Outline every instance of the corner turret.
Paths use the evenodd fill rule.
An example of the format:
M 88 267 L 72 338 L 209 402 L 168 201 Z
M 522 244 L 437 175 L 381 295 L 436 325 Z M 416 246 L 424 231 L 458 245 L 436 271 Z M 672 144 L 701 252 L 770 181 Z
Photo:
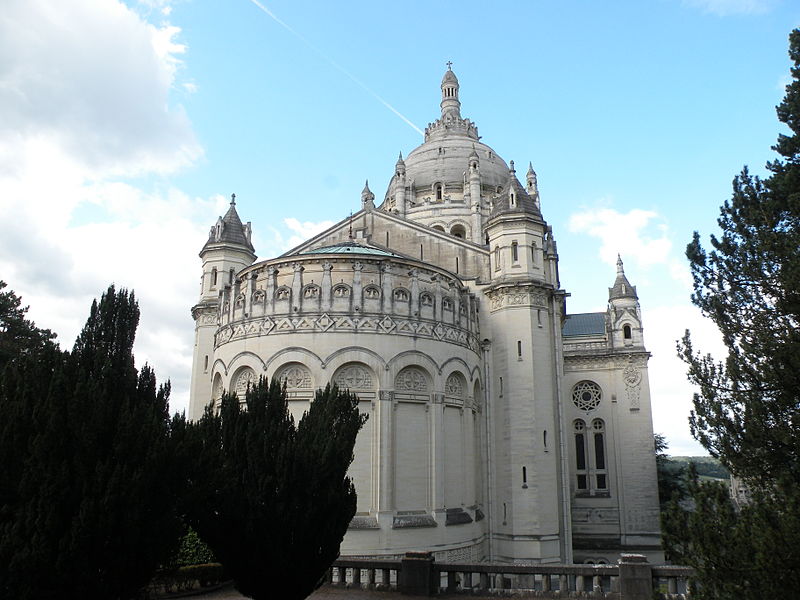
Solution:
M 613 286 L 609 288 L 608 320 L 613 347 L 643 347 L 643 336 L 641 311 L 635 286 L 631 285 L 625 274 L 622 258 L 618 255 L 616 266 L 617 270 L 616 278 Z
M 368 211 L 374 209 L 374 195 L 369 188 L 368 180 L 365 181 L 365 186 L 362 191 L 361 195 L 362 207 L 363 209 Z
M 189 419 L 199 419 L 206 405 L 212 400 L 211 389 L 210 368 L 213 363 L 214 337 L 219 321 L 219 313 L 223 300 L 243 294 L 247 303 L 248 282 L 243 285 L 236 278 L 237 273 L 254 262 L 256 257 L 251 238 L 251 223 L 242 224 L 236 209 L 236 196 L 232 193 L 230 205 L 224 216 L 220 216 L 210 230 L 209 237 L 199 255 L 202 260 L 202 276 L 199 302 L 192 308 L 192 316 L 195 321 L 195 340 L 193 362 L 193 373 L 203 374 L 193 378 L 190 392 Z

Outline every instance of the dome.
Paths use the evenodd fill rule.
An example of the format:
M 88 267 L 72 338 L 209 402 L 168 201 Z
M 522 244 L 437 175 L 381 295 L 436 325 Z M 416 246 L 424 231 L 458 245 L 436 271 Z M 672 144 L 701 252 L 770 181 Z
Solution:
M 479 162 L 481 186 L 493 190 L 507 185 L 509 168 L 505 161 L 490 147 L 480 141 L 477 127 L 471 120 L 460 117 L 459 80 L 449 67 L 442 80 L 441 117 L 426 127 L 424 143 L 410 152 L 405 159 L 405 182 L 418 192 L 433 191 L 437 183 L 446 186 L 463 186 L 470 162 L 476 155 Z M 395 174 L 388 187 L 386 198 L 392 193 Z

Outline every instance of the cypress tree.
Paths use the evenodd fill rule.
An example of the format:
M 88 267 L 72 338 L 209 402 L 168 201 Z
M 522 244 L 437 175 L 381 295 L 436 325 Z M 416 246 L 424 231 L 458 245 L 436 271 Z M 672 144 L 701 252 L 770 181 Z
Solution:
M 332 385 L 317 392 L 307 412 L 296 427 L 288 408 L 286 392 L 277 381 L 262 381 L 248 391 L 243 406 L 236 395 L 223 394 L 219 412 L 209 407 L 199 422 L 188 425 L 184 442 L 184 455 L 194 457 L 194 466 L 191 471 L 187 520 L 214 552 L 241 593 L 257 600 L 278 597 L 291 600 L 305 598 L 320 585 L 329 566 L 338 556 L 340 544 L 356 509 L 356 496 L 353 484 L 346 474 L 353 457 L 354 440 L 367 417 L 359 414 L 357 397 Z
M 170 421 L 168 417 L 169 384 L 157 388 L 154 372 L 146 365 L 137 373 L 132 352 L 139 313 L 133 294 L 111 288 L 92 306 L 90 316 L 71 353 L 49 352 L 10 364 L 0 386 L 0 414 L 10 407 L 25 426 L 25 433 L 17 436 L 22 465 L 6 482 L 0 538 L 0 558 L 8 568 L 0 576 L 1 596 L 22 599 L 100 599 L 133 597 L 150 579 L 161 560 L 167 557 L 179 533 L 175 512 L 177 478 L 169 452 Z M 15 422 L 0 428 L 2 441 Z

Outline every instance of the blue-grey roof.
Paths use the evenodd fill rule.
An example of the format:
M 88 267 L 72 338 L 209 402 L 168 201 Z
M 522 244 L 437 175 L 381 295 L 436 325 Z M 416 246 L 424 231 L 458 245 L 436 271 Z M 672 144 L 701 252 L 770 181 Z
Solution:
M 606 330 L 605 321 L 606 313 L 600 312 L 598 313 L 583 313 L 567 315 L 566 320 L 562 328 L 562 337 L 570 337 L 594 335 L 604 335 Z
M 351 254 L 361 254 L 388 257 L 399 257 L 399 255 L 393 253 L 379 248 L 363 245 L 353 241 L 349 241 L 318 248 L 314 248 L 300 252 L 301 255 L 316 254 L 340 254 L 344 253 Z

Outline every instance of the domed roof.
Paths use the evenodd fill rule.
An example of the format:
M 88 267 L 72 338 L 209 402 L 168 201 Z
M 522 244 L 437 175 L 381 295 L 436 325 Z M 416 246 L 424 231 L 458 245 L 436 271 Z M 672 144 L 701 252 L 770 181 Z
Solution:
M 448 67 L 442 81 L 441 117 L 425 128 L 425 142 L 410 152 L 405 159 L 405 180 L 419 190 L 432 187 L 436 183 L 462 183 L 471 158 L 478 157 L 482 185 L 501 188 L 507 184 L 509 168 L 505 161 L 489 146 L 480 141 L 477 126 L 468 119 L 462 118 L 460 114 L 459 85 L 455 73 Z M 386 198 L 390 197 L 392 190 L 391 181 L 387 191 Z

